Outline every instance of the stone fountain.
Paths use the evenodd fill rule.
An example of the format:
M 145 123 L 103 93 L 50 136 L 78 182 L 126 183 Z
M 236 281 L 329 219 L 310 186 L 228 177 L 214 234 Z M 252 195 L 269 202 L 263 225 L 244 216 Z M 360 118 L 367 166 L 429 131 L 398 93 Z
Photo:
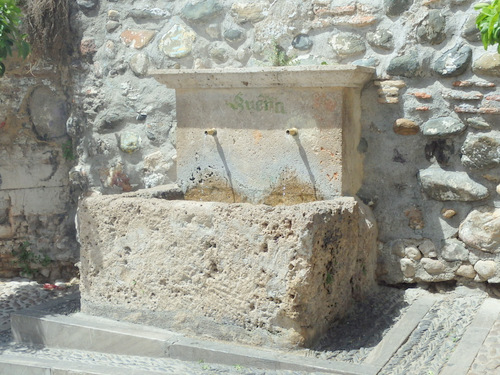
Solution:
M 203 70 L 167 70 L 149 72 L 160 82 L 176 90 L 177 120 L 177 187 L 164 187 L 120 195 L 88 197 L 81 202 L 78 215 L 79 237 L 81 244 L 81 299 L 83 312 L 115 319 L 154 325 L 184 333 L 257 345 L 284 347 L 310 346 L 337 319 L 343 316 L 355 300 L 363 297 L 373 287 L 377 231 L 371 212 L 355 196 L 362 179 L 362 156 L 358 151 L 360 136 L 360 91 L 374 72 L 370 68 L 346 66 L 267 68 Z

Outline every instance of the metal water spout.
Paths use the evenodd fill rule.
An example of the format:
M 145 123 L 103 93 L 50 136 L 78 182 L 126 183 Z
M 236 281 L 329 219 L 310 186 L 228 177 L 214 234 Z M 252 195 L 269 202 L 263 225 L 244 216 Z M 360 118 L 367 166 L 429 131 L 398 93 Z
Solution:
M 286 134 L 294 136 L 298 134 L 298 129 L 296 128 L 291 128 L 286 130 Z
M 211 128 L 206 130 L 205 130 L 204 134 L 207 135 L 212 135 L 212 136 L 216 135 L 217 131 L 215 128 Z

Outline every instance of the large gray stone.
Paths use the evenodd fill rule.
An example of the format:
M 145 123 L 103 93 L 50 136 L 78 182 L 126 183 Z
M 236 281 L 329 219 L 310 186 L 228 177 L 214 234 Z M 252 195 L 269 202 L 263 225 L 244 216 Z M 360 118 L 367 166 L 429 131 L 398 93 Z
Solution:
M 240 42 L 244 40 L 245 38 L 245 34 L 244 30 L 233 28 L 231 28 L 227 30 L 223 33 L 223 38 L 229 42 Z
M 464 73 L 470 65 L 472 58 L 472 50 L 469 46 L 457 44 L 457 45 L 443 53 L 435 62 L 433 66 L 433 70 L 438 74 L 445 77 L 450 77 L 457 76 Z
M 217 15 L 223 10 L 223 6 L 215 0 L 204 0 L 194 4 L 188 3 L 184 6 L 181 12 L 183 18 L 190 21 L 201 22 L 206 22 L 213 18 Z
M 387 73 L 391 75 L 408 77 L 412 77 L 416 74 L 420 67 L 420 64 L 418 58 L 418 54 L 416 50 L 411 50 L 410 52 L 406 53 L 401 56 L 394 57 L 390 62 L 387 68 Z
M 467 167 L 479 169 L 485 169 L 497 167 L 500 163 L 500 131 L 491 131 L 486 133 L 469 133 L 466 138 L 462 147 L 462 163 Z
M 416 32 L 418 40 L 421 43 L 438 44 L 445 40 L 446 36 L 445 29 L 446 23 L 446 19 L 439 9 L 431 9 L 428 15 L 417 28 Z
M 404 11 L 408 10 L 413 3 L 413 0 L 384 0 L 384 6 L 386 14 L 390 16 L 397 16 L 401 15 Z
M 330 44 L 335 52 L 342 57 L 355 55 L 363 53 L 366 51 L 365 43 L 363 38 L 358 34 L 347 32 L 342 32 L 332 36 L 329 41 Z
M 303 51 L 306 51 L 311 49 L 313 45 L 313 42 L 309 35 L 305 34 L 297 34 L 292 41 L 292 46 L 296 49 Z
M 149 58 L 147 54 L 143 53 L 138 53 L 134 55 L 133 55 L 131 59 L 130 60 L 130 67 L 133 72 L 138 76 L 143 76 L 147 73 L 149 66 Z
M 444 137 L 452 135 L 460 134 L 465 130 L 466 126 L 463 122 L 456 118 L 450 117 L 440 117 L 431 119 L 424 123 L 422 127 L 422 133 L 427 136 L 435 136 Z
M 459 228 L 459 238 L 467 245 L 479 250 L 492 253 L 500 253 L 500 209 L 489 206 L 482 206 L 472 210 L 461 224 Z
M 48 140 L 66 136 L 66 122 L 68 117 L 66 99 L 63 94 L 54 90 L 47 86 L 42 85 L 35 88 L 29 97 L 28 106 L 30 117 L 33 124 L 33 129 L 40 140 Z
M 373 46 L 378 47 L 382 49 L 389 50 L 393 49 L 394 45 L 393 38 L 393 34 L 388 29 L 384 29 L 378 28 L 375 32 L 371 32 L 367 33 L 366 37 L 369 44 Z
M 464 172 L 459 172 L 445 171 L 438 167 L 433 166 L 427 169 L 419 171 L 419 181 L 426 195 L 433 199 L 441 201 L 477 201 L 489 197 L 488 189 L 482 185 L 474 181 Z
M 467 20 L 464 26 L 463 25 L 462 35 L 467 41 L 472 42 L 477 42 L 481 41 L 481 34 L 476 24 L 476 16 L 474 15 L 470 15 Z
M 81 291 L 83 312 L 142 323 L 149 323 L 164 328 L 257 345 L 297 346 L 310 344 L 330 327 L 330 323 L 345 315 L 355 298 L 361 297 L 373 286 L 376 250 L 376 224 L 364 205 L 352 198 L 339 198 L 334 200 L 287 206 L 272 207 L 260 205 L 150 199 L 127 196 L 96 196 L 82 200 L 78 216 L 81 251 Z
M 443 246 L 441 250 L 441 257 L 447 261 L 465 261 L 469 259 L 469 252 L 466 248 L 462 242 L 454 238 L 444 240 Z

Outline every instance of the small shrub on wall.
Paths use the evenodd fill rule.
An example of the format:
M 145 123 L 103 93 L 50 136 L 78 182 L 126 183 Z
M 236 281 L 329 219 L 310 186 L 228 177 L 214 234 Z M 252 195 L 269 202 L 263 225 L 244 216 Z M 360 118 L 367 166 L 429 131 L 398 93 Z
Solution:
M 17 49 L 17 52 L 21 57 L 26 58 L 30 51 L 29 45 L 26 41 L 27 36 L 20 31 L 21 17 L 21 11 L 15 0 L 0 0 L 0 77 L 4 75 L 5 71 L 5 66 L 2 61 L 4 59 L 12 55 L 13 49 Z

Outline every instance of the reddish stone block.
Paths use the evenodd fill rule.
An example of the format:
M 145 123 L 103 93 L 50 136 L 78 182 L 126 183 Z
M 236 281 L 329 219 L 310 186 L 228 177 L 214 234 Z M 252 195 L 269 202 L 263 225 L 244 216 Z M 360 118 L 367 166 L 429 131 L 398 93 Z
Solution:
M 418 111 L 429 111 L 430 109 L 430 107 L 428 106 L 418 106 L 420 107 L 416 107 L 415 110 Z
M 432 95 L 425 92 L 414 92 L 409 94 L 412 95 L 419 99 L 431 99 L 432 97 Z
M 121 33 L 120 37 L 123 43 L 128 46 L 132 47 L 136 49 L 141 49 L 150 43 L 157 31 L 147 30 L 132 30 L 128 29 Z
M 482 107 L 480 108 L 479 108 L 478 112 L 482 114 L 500 114 L 500 108 L 486 107 Z
M 496 101 L 500 101 L 500 95 L 490 95 L 485 98 L 487 100 Z
M 82 56 L 87 56 L 95 54 L 97 52 L 97 48 L 94 39 L 85 39 L 81 41 L 80 46 L 80 52 Z

